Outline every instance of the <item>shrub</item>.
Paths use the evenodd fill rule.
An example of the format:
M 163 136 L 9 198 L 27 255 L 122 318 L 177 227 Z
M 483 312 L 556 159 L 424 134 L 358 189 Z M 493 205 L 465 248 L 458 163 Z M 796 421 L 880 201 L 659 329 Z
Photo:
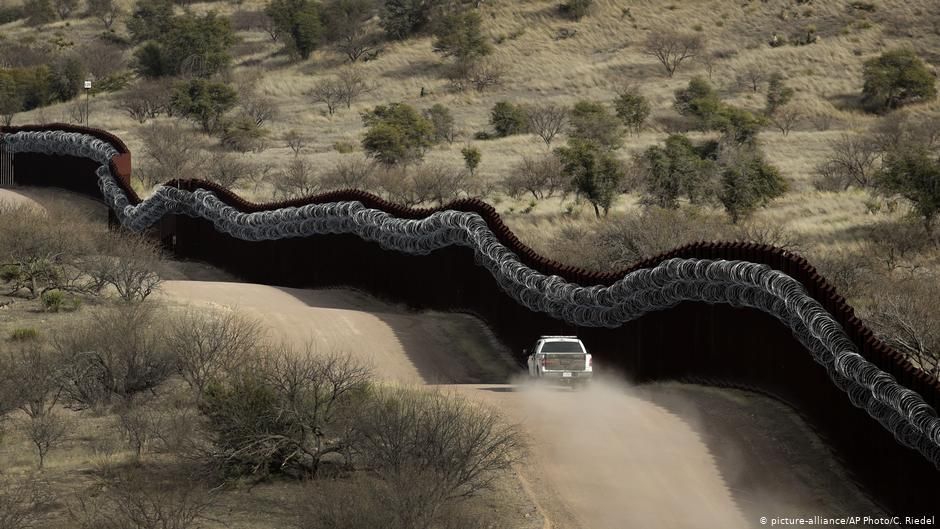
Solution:
M 427 31 L 430 27 L 435 15 L 439 14 L 441 10 L 448 6 L 448 0 L 383 0 L 383 5 L 380 14 L 380 24 L 390 39 L 401 40 L 413 35 Z
M 127 27 L 133 42 L 140 43 L 156 39 L 168 33 L 172 25 L 173 17 L 173 6 L 170 0 L 138 0 L 127 23 Z
M 786 86 L 782 74 L 776 72 L 770 75 L 768 82 L 768 88 L 766 98 L 765 114 L 772 115 L 780 108 L 788 104 L 792 98 L 794 94 L 793 88 Z
M 34 328 L 15 328 L 10 332 L 9 339 L 12 341 L 26 341 L 35 340 L 38 336 L 38 331 Z
M 433 124 L 409 105 L 402 103 L 393 103 L 389 105 L 381 105 L 368 112 L 362 114 L 363 123 L 368 129 L 362 141 L 363 148 L 369 156 L 386 165 L 392 165 L 417 161 L 423 158 L 425 152 L 433 143 Z
M 259 149 L 263 144 L 262 140 L 269 132 L 258 124 L 256 119 L 250 116 L 244 114 L 224 121 L 224 125 L 222 125 L 221 144 L 230 149 L 240 152 L 246 152 Z
M 689 139 L 682 135 L 671 135 L 666 140 L 663 147 L 655 146 L 648 148 L 638 159 L 641 169 L 644 198 L 644 202 L 658 207 L 675 209 L 679 207 L 679 198 L 684 196 L 692 203 L 700 203 L 711 197 L 714 193 L 712 182 L 716 169 L 715 161 L 704 157 L 700 149 L 695 147 Z
M 553 138 L 563 130 L 569 115 L 568 109 L 562 106 L 551 104 L 533 105 L 527 109 L 528 121 L 527 125 L 529 130 L 538 136 L 545 142 L 549 148 Z
M 753 211 L 785 193 L 788 187 L 786 180 L 781 176 L 777 168 L 766 162 L 758 150 L 752 146 L 742 146 L 724 153 L 718 191 L 718 198 L 728 214 L 732 222 L 736 224 L 741 220 L 748 217 Z
M 283 169 L 274 174 L 273 188 L 274 198 L 290 199 L 311 196 L 321 189 L 322 184 L 314 171 L 313 166 L 306 158 L 295 156 Z
M 561 160 L 553 152 L 544 156 L 537 158 L 524 157 L 521 162 L 513 166 L 502 182 L 503 190 L 510 196 L 514 198 L 520 198 L 523 193 L 530 193 L 536 199 L 540 199 L 553 196 L 556 192 L 567 190 L 567 180 Z
M 872 110 L 890 110 L 912 102 L 933 100 L 937 96 L 936 80 L 922 60 L 911 49 L 898 49 L 885 52 L 879 57 L 865 61 L 863 75 L 864 79 L 863 98 L 865 105 Z
M 355 143 L 347 140 L 339 140 L 333 143 L 334 150 L 342 154 L 347 154 L 351 153 L 355 151 L 356 147 Z
M 722 107 L 722 103 L 717 93 L 708 81 L 701 77 L 694 77 L 685 89 L 680 89 L 675 92 L 674 107 L 680 115 L 693 117 L 698 120 L 701 128 L 706 129 L 711 128 L 713 122 Z
M 506 137 L 511 135 L 520 134 L 527 132 L 528 126 L 528 118 L 527 111 L 523 106 L 514 104 L 506 101 L 500 101 L 495 104 L 491 111 L 490 118 L 490 122 L 496 132 L 496 137 Z
M 461 149 L 461 154 L 463 158 L 465 165 L 471 176 L 473 176 L 482 158 L 480 151 L 476 147 L 468 146 Z
M 571 128 L 570 137 L 589 142 L 608 150 L 618 149 L 622 145 L 623 135 L 623 127 L 619 118 L 611 113 L 605 105 L 599 102 L 578 101 L 571 110 L 569 120 Z
M 453 143 L 455 136 L 455 129 L 453 116 L 449 109 L 439 103 L 434 105 L 429 109 L 424 112 L 424 116 L 430 121 L 433 129 L 433 138 L 435 143 L 441 143 L 445 141 L 449 143 Z
M 940 211 L 940 159 L 928 149 L 923 146 L 919 145 L 886 153 L 883 168 L 876 181 L 877 188 L 886 194 L 901 196 L 910 203 L 915 214 L 921 218 L 926 233 L 929 237 L 933 237 L 933 223 Z
M 562 13 L 566 16 L 575 20 L 579 20 L 590 13 L 594 5 L 594 0 L 566 0 L 561 6 Z
M 66 301 L 64 293 L 58 290 L 49 290 L 41 294 L 40 299 L 45 310 L 49 312 L 59 312 L 65 305 Z
M 704 51 L 704 40 L 700 35 L 690 34 L 684 34 L 673 31 L 654 30 L 649 35 L 644 43 L 643 52 L 654 57 L 663 65 L 671 78 L 682 62 L 695 57 Z

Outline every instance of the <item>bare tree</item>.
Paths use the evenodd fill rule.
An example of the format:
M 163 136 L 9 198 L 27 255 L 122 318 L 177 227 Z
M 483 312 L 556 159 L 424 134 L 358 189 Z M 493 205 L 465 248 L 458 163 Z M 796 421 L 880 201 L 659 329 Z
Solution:
M 541 104 L 530 107 L 527 114 L 529 130 L 533 132 L 543 140 L 548 148 L 555 136 L 561 132 L 564 128 L 568 114 L 567 108 L 549 103 L 547 104 Z
M 200 140 L 188 128 L 164 123 L 156 123 L 142 129 L 140 133 L 143 141 L 144 162 L 137 172 L 143 182 L 150 186 L 176 179 L 198 178 L 204 173 L 206 161 Z
M 259 127 L 277 116 L 277 107 L 270 98 L 251 94 L 253 95 L 245 95 L 239 98 L 241 106 L 245 115 L 249 116 L 254 122 Z
M 144 301 L 162 281 L 158 272 L 162 264 L 162 254 L 158 243 L 145 235 L 119 231 L 106 233 L 99 241 L 99 249 L 97 254 L 86 259 L 83 267 L 93 280 L 99 292 L 106 286 L 114 288 L 121 300 L 128 303 Z
M 273 185 L 275 198 L 287 199 L 303 197 L 313 195 L 322 188 L 322 183 L 314 171 L 313 166 L 308 159 L 297 156 L 287 163 L 286 167 L 274 175 Z
M 170 103 L 170 97 L 171 93 L 170 86 L 167 81 L 145 81 L 124 92 L 118 101 L 118 107 L 140 123 L 144 123 L 147 119 L 154 118 L 161 114 L 172 115 L 172 107 Z
M 83 408 L 107 404 L 115 396 L 127 402 L 138 393 L 151 390 L 165 381 L 175 371 L 176 361 L 165 345 L 165 316 L 155 307 L 146 302 L 99 309 L 74 322 L 53 337 L 53 343 L 57 351 L 63 355 L 65 361 L 60 374 L 63 385 L 63 394 L 71 408 Z
M 199 483 L 184 477 L 169 483 L 155 480 L 152 476 L 142 473 L 133 474 L 124 471 L 101 494 L 81 494 L 68 504 L 68 515 L 71 526 L 81 529 L 117 529 L 124 528 L 147 529 L 197 529 L 204 526 L 205 522 L 211 520 L 207 512 L 215 503 L 215 494 Z
M 291 130 L 286 133 L 284 139 L 288 147 L 294 152 L 294 156 L 298 156 L 305 144 L 305 139 L 302 134 L 295 130 Z
M 58 413 L 50 411 L 46 413 L 25 419 L 22 425 L 22 431 L 36 449 L 38 457 L 38 468 L 42 470 L 47 455 L 51 449 L 59 445 L 66 437 L 70 430 L 72 425 L 70 421 Z
M 912 363 L 934 377 L 940 377 L 940 323 L 935 308 L 935 303 L 940 295 L 940 290 L 937 286 L 937 277 L 924 281 L 907 280 L 903 282 L 885 285 L 873 299 L 867 319 L 875 330 L 884 341 L 906 356 Z
M 645 54 L 655 57 L 663 66 L 671 78 L 684 60 L 695 58 L 705 50 L 704 39 L 698 35 L 680 33 L 670 30 L 654 30 L 648 36 L 644 44 L 643 50 Z
M 374 88 L 365 78 L 360 70 L 350 67 L 342 69 L 337 75 L 337 80 L 340 87 L 340 96 L 348 110 L 351 106 L 352 102 L 359 98 L 359 97 L 372 91 Z
M 166 341 L 171 353 L 177 360 L 177 370 L 190 386 L 201 395 L 210 381 L 221 379 L 225 373 L 237 367 L 247 356 L 261 345 L 263 330 L 260 322 L 237 312 L 211 312 L 189 310 L 173 318 Z
M 117 18 L 123 14 L 123 10 L 119 4 L 114 0 L 88 0 L 88 14 L 96 18 L 103 23 L 106 29 L 110 29 Z
M 233 189 L 245 181 L 252 179 L 255 168 L 251 161 L 243 155 L 237 155 L 229 153 L 219 152 L 210 156 L 207 165 L 206 175 L 207 179 L 220 185 L 228 189 Z
M 795 105 L 790 104 L 779 108 L 770 116 L 770 120 L 781 132 L 786 137 L 795 125 L 796 126 L 805 116 L 802 110 Z
M 827 160 L 816 168 L 819 173 L 834 181 L 841 181 L 846 189 L 853 185 L 863 188 L 871 186 L 874 177 L 878 168 L 878 163 L 882 154 L 877 142 L 866 136 L 844 134 L 838 140 L 830 141 L 831 153 Z
M 60 359 L 52 352 L 40 344 L 34 342 L 17 348 L 12 346 L 9 355 L 1 365 L 5 370 L 0 375 L 0 387 L 5 388 L 7 407 L 18 407 L 28 418 L 33 419 L 51 413 L 59 400 L 62 390 L 59 374 Z
M 326 105 L 330 117 L 334 114 L 339 105 L 345 101 L 345 87 L 337 78 L 330 80 L 323 80 L 316 84 L 309 94 L 314 103 L 322 103 Z
M 761 85 L 767 80 L 767 74 L 763 67 L 758 64 L 753 64 L 753 63 L 746 66 L 737 76 L 737 82 L 739 86 L 748 87 L 755 93 L 759 90 Z
M 505 192 L 512 197 L 519 197 L 525 193 L 530 193 L 536 200 L 550 197 L 559 191 L 564 191 L 567 186 L 562 162 L 555 154 L 549 154 L 538 158 L 523 157 L 521 162 L 512 167 L 509 173 L 504 179 L 502 183 Z
M 94 79 L 103 80 L 114 73 L 123 69 L 125 65 L 124 56 L 124 51 L 118 46 L 99 40 L 96 40 L 83 44 L 76 54 L 88 73 L 92 75 Z

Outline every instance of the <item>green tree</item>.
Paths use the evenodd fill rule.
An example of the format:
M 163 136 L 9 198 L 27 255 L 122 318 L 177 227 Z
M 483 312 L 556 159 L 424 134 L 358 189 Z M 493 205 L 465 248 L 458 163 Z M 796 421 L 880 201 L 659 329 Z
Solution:
M 575 138 L 570 138 L 567 147 L 559 147 L 555 151 L 561 160 L 565 175 L 569 178 L 572 188 L 580 195 L 585 197 L 593 206 L 597 217 L 600 217 L 600 210 L 607 214 L 618 194 L 625 175 L 623 164 L 608 150 L 603 149 L 596 143 Z
M 877 187 L 886 194 L 898 195 L 910 202 L 914 211 L 922 220 L 927 236 L 933 236 L 933 224 L 940 210 L 940 160 L 926 146 L 916 145 L 891 151 L 886 155 L 881 173 L 876 180 Z
M 56 13 L 50 0 L 25 0 L 23 7 L 24 11 L 27 15 L 26 23 L 32 26 L 36 26 L 50 23 L 56 19 Z
M 937 96 L 936 80 L 922 60 L 911 49 L 896 49 L 882 53 L 881 57 L 870 59 L 864 63 L 863 76 L 864 80 L 863 99 L 867 107 L 873 110 L 890 110 L 911 102 L 933 100 Z
M 425 116 L 431 123 L 434 131 L 433 136 L 435 143 L 441 143 L 445 141 L 449 143 L 453 143 L 455 136 L 455 120 L 449 109 L 440 103 L 434 105 L 429 109 L 425 111 Z
M 762 127 L 767 123 L 766 118 L 741 108 L 723 104 L 716 115 L 712 118 L 711 128 L 721 131 L 726 139 L 738 144 L 748 144 L 753 143 Z
M 347 58 L 351 62 L 355 62 L 363 55 L 375 49 L 379 40 L 368 31 L 367 23 L 378 11 L 378 0 L 332 0 L 324 5 L 323 12 L 323 20 L 326 31 L 326 38 L 338 48 Z
M 622 144 L 624 131 L 620 118 L 612 114 L 604 104 L 598 102 L 580 101 L 572 108 L 569 119 L 571 137 L 587 141 L 595 144 L 603 149 L 611 150 L 619 148 Z
M 449 0 L 384 0 L 380 15 L 380 24 L 390 39 L 401 40 L 413 35 L 427 31 L 430 27 L 434 15 L 449 4 Z
M 24 103 L 23 98 L 17 89 L 16 83 L 12 76 L 6 72 L 0 71 L 0 118 L 5 126 L 11 126 L 14 115 L 24 109 Z
M 67 56 L 55 62 L 50 72 L 49 83 L 49 88 L 52 98 L 61 101 L 67 101 L 78 95 L 82 88 L 86 75 L 86 71 L 82 62 L 76 56 Z
M 751 215 L 756 209 L 765 205 L 786 192 L 788 186 L 786 181 L 774 166 L 766 162 L 761 154 L 755 147 L 736 147 L 732 152 L 723 154 L 720 182 L 718 188 L 718 198 L 734 224 Z
M 211 133 L 219 129 L 224 115 L 235 106 L 237 98 L 235 90 L 222 83 L 199 79 L 195 79 L 190 81 L 181 83 L 175 87 L 171 100 L 172 107 L 182 115 L 199 124 L 204 132 Z
M 363 123 L 368 129 L 362 141 L 362 147 L 369 156 L 386 165 L 406 164 L 422 159 L 426 151 L 433 143 L 434 128 L 431 122 L 410 105 L 403 103 L 393 103 L 388 105 L 381 105 L 362 115 Z
M 702 150 L 695 147 L 686 136 L 676 134 L 668 137 L 662 147 L 656 146 L 650 147 L 641 155 L 640 160 L 643 169 L 644 202 L 664 208 L 675 209 L 679 207 L 679 197 L 684 196 L 692 203 L 700 203 L 711 196 L 711 183 L 717 167 L 713 159 L 703 158 Z
M 722 107 L 722 103 L 716 91 L 707 80 L 697 75 L 691 80 L 686 88 L 677 90 L 675 94 L 674 107 L 680 115 L 696 118 L 701 128 L 705 130 L 710 129 L 715 118 L 718 114 Z
M 447 15 L 437 24 L 434 33 L 433 50 L 445 57 L 453 57 L 460 63 L 469 63 L 477 60 L 491 53 L 492 47 L 481 31 L 482 19 L 478 12 L 470 10 L 462 10 Z
M 768 89 L 766 99 L 765 113 L 768 115 L 774 115 L 778 109 L 790 102 L 794 94 L 794 89 L 790 87 L 786 86 L 784 78 L 778 71 L 770 75 L 768 82 Z
M 173 3 L 169 0 L 138 0 L 130 18 L 127 22 L 127 27 L 133 42 L 140 43 L 158 38 L 170 30 L 173 17 Z
M 203 16 L 187 15 L 173 18 L 168 28 L 153 40 L 146 43 L 135 52 L 135 56 L 139 73 L 149 77 L 157 77 L 183 74 L 199 77 L 208 77 L 226 69 L 232 60 L 228 50 L 235 40 L 228 18 L 209 13 Z
M 471 177 L 474 176 L 475 172 L 481 161 L 482 157 L 481 153 L 477 147 L 468 146 L 461 149 L 461 153 L 466 167 L 470 173 Z
M 512 135 L 525 133 L 528 129 L 528 116 L 526 110 L 522 105 L 518 105 L 505 101 L 498 101 L 491 110 L 490 123 L 494 128 L 498 137 L 506 137 Z
M 620 93 L 614 104 L 616 113 L 626 127 L 636 134 L 639 134 L 643 128 L 651 112 L 651 106 L 648 100 L 634 89 L 627 89 Z
M 324 33 L 319 4 L 310 0 L 272 0 L 265 9 L 265 13 L 271 18 L 280 35 L 286 35 L 286 47 L 290 53 L 302 59 L 307 59 L 319 43 Z

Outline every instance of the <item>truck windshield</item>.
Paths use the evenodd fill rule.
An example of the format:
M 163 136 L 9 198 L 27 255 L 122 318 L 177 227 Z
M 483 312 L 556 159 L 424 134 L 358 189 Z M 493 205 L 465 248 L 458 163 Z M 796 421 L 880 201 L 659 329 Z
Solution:
M 548 341 L 543 344 L 541 351 L 543 353 L 583 353 L 583 350 L 579 341 Z

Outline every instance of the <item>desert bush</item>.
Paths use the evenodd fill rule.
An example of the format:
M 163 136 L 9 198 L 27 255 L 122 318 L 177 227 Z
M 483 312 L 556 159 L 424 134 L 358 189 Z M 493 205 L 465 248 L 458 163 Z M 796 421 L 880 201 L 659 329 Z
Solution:
M 220 142 L 222 146 L 237 152 L 244 153 L 250 151 L 262 151 L 265 146 L 264 138 L 268 135 L 269 131 L 258 124 L 257 117 L 246 114 L 242 114 L 223 120 L 221 128 Z
M 828 158 L 816 168 L 821 182 L 828 182 L 834 186 L 840 185 L 844 190 L 853 185 L 862 188 L 866 188 L 871 186 L 875 177 L 879 170 L 879 164 L 882 154 L 879 144 L 870 137 L 865 135 L 852 135 L 844 134 L 838 139 L 830 142 L 831 152 Z
M 472 178 L 475 174 L 475 172 L 482 159 L 482 155 L 478 148 L 469 145 L 461 149 L 461 154 L 464 161 L 464 165 Z
M 265 476 L 273 472 L 299 476 L 316 476 L 324 459 L 333 456 L 348 458 L 355 424 L 349 412 L 365 394 L 369 380 L 368 370 L 353 363 L 349 358 L 338 354 L 315 355 L 309 349 L 302 353 L 281 345 L 277 350 L 255 358 L 229 373 L 224 380 L 215 381 L 208 385 L 200 403 L 200 409 L 206 417 L 210 443 L 204 456 L 228 476 Z
M 306 141 L 302 134 L 295 130 L 290 130 L 285 135 L 284 140 L 287 145 L 296 157 L 298 155 L 305 145 Z
M 495 130 L 498 137 L 506 137 L 512 135 L 524 133 L 528 131 L 528 115 L 527 110 L 524 106 L 515 104 L 505 101 L 499 101 L 493 107 L 490 114 L 490 123 Z
M 173 6 L 170 0 L 137 0 L 127 23 L 127 27 L 133 42 L 140 43 L 157 38 L 169 32 L 172 24 L 173 14 Z
M 433 141 L 433 124 L 409 105 L 402 103 L 394 103 L 387 105 L 381 105 L 368 112 L 362 114 L 363 123 L 368 129 L 362 141 L 363 150 L 372 158 L 386 165 L 415 162 L 421 160 Z
M 864 79 L 863 96 L 864 103 L 869 109 L 877 111 L 890 110 L 912 102 L 934 100 L 937 94 L 936 79 L 921 59 L 911 49 L 897 49 L 884 52 L 881 56 L 865 61 L 863 75 Z
M 749 88 L 752 92 L 756 93 L 767 79 L 767 75 L 764 69 L 760 64 L 753 63 L 744 67 L 736 76 L 736 82 L 740 87 Z
M 487 58 L 469 63 L 458 63 L 449 70 L 447 76 L 453 89 L 459 92 L 471 87 L 480 92 L 502 84 L 505 76 L 505 68 L 501 63 Z
M 165 317 L 157 308 L 147 303 L 98 309 L 72 323 L 53 336 L 53 343 L 56 351 L 63 356 L 63 366 L 60 372 L 63 396 L 71 407 L 79 409 L 107 404 L 116 397 L 127 403 L 135 394 L 153 389 L 163 382 L 176 370 L 176 359 L 168 351 L 163 338 Z
M 547 147 L 550 147 L 552 140 L 564 129 L 568 116 L 569 112 L 567 108 L 549 103 L 545 104 L 535 105 L 528 108 L 526 114 L 528 119 L 527 124 L 528 130 L 535 134 L 544 141 Z
M 50 312 L 59 312 L 64 306 L 66 302 L 65 295 L 61 290 L 49 290 L 42 293 L 40 297 L 41 302 L 45 311 Z
M 8 410 L 17 407 L 28 419 L 35 419 L 53 412 L 59 400 L 61 384 L 58 374 L 62 358 L 44 344 L 34 340 L 28 343 L 11 347 L 1 364 L 5 371 L 0 376 L 0 383 L 3 387 L 2 394 Z
M 787 136 L 791 130 L 801 122 L 805 115 L 799 106 L 795 105 L 787 105 L 776 108 L 773 114 L 771 114 L 769 119 L 772 124 L 779 129 L 784 136 Z
M 351 108 L 351 104 L 362 96 L 374 90 L 375 87 L 369 82 L 361 70 L 353 67 L 347 67 L 342 69 L 337 73 L 336 78 L 338 85 L 338 91 L 340 100 L 344 103 L 347 109 Z
M 272 182 L 275 199 L 288 199 L 299 198 L 313 195 L 322 188 L 322 183 L 315 171 L 312 163 L 306 158 L 295 156 L 283 169 L 275 173 Z
M 354 158 L 341 161 L 323 173 L 321 180 L 324 189 L 355 189 L 366 190 L 372 188 L 374 181 L 374 175 L 375 169 L 373 164 L 364 159 L 355 156 Z
M 675 92 L 674 107 L 680 115 L 692 117 L 699 121 L 701 129 L 709 129 L 722 107 L 722 103 L 715 89 L 703 77 L 694 77 L 685 89 L 680 89 Z
M 121 433 L 128 445 L 134 452 L 135 458 L 139 461 L 145 449 L 154 438 L 159 428 L 158 419 L 154 412 L 146 406 L 128 404 L 118 409 L 118 425 Z
M 383 0 L 380 15 L 380 24 L 389 38 L 396 40 L 402 40 L 410 36 L 428 31 L 435 16 L 440 14 L 450 4 L 449 0 L 429 0 L 425 1 L 405 0 Z
M 566 191 L 568 182 L 564 176 L 564 168 L 560 158 L 556 154 L 551 153 L 544 156 L 535 158 L 523 157 L 522 161 L 512 167 L 502 182 L 503 190 L 510 196 L 518 199 L 525 193 L 530 193 L 536 199 L 540 199 L 553 196 L 556 192 Z
M 768 88 L 766 96 L 765 114 L 774 115 L 778 109 L 786 106 L 791 100 L 795 92 L 793 88 L 786 86 L 783 76 L 779 72 L 775 72 L 768 78 Z
M 98 241 L 96 254 L 86 259 L 84 269 L 91 278 L 97 292 L 107 287 L 113 288 L 121 300 L 126 303 L 143 302 L 162 282 L 159 272 L 162 265 L 162 253 L 158 242 L 146 235 L 120 231 L 105 233 Z
M 358 424 L 358 445 L 364 465 L 391 484 L 420 483 L 435 484 L 425 490 L 425 503 L 442 506 L 449 502 L 470 496 L 491 486 L 499 471 L 506 469 L 521 456 L 522 439 L 518 428 L 506 423 L 493 409 L 457 396 L 431 391 L 418 391 L 399 387 L 376 389 L 361 413 Z M 426 527 L 430 524 L 421 518 L 408 520 L 404 527 Z
M 924 279 L 912 279 L 882 282 L 871 296 L 873 300 L 866 312 L 865 319 L 882 340 L 909 359 L 912 363 L 934 377 L 940 377 L 940 321 L 934 308 L 936 299 L 940 294 L 936 277 L 928 277 Z
M 690 34 L 684 34 L 669 30 L 653 30 L 649 35 L 644 43 L 643 52 L 656 58 L 666 70 L 670 78 L 683 62 L 693 58 L 704 52 L 705 46 L 704 40 L 700 35 Z
M 146 186 L 150 186 L 176 179 L 185 179 L 201 177 L 205 170 L 206 158 L 200 142 L 193 133 L 177 125 L 166 123 L 155 123 L 140 130 L 143 142 L 144 163 L 136 172 Z
M 320 42 L 324 32 L 320 11 L 320 4 L 309 0 L 272 0 L 265 8 L 265 12 L 271 19 L 277 30 L 278 35 L 284 37 L 285 47 L 290 54 L 303 60 L 307 59 Z
M 154 118 L 161 114 L 172 115 L 171 99 L 173 90 L 167 81 L 143 81 L 126 91 L 119 97 L 118 104 L 119 108 L 141 124 L 145 123 L 149 119 Z
M 54 497 L 50 490 L 50 484 L 32 476 L 21 479 L 12 480 L 8 478 L 0 481 L 0 529 L 30 529 L 38 526 L 47 516 L 55 501 Z
M 717 169 L 717 163 L 705 154 L 707 147 L 697 147 L 684 135 L 671 135 L 665 141 L 663 147 L 655 146 L 650 147 L 637 157 L 640 179 L 643 191 L 643 202 L 665 208 L 679 208 L 679 197 L 685 197 L 692 203 L 702 203 L 713 197 L 716 191 L 714 187 L 714 179 Z
M 416 167 L 409 172 L 410 182 L 416 198 L 420 202 L 435 201 L 439 206 L 460 197 L 461 192 L 471 194 L 471 183 L 468 172 L 455 169 L 443 164 L 435 163 L 427 163 Z
M 590 13 L 594 6 L 594 0 L 566 0 L 561 6 L 561 10 L 564 15 L 574 20 L 579 20 Z
M 198 394 L 202 394 L 210 382 L 221 380 L 227 372 L 235 370 L 239 364 L 260 346 L 263 338 L 263 329 L 260 322 L 245 315 L 234 311 L 212 312 L 189 310 L 171 318 L 166 341 L 169 352 L 177 361 L 176 369 L 182 377 Z
M 434 143 L 440 143 L 444 142 L 453 143 L 455 136 L 454 118 L 449 109 L 439 103 L 424 111 L 424 116 L 432 123 Z

